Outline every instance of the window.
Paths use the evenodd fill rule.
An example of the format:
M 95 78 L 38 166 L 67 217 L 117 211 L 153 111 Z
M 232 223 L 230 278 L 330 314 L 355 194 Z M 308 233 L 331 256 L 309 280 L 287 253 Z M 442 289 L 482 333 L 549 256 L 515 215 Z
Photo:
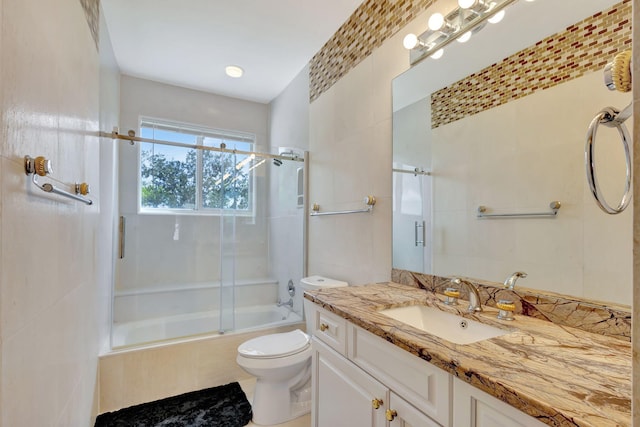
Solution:
M 140 205 L 142 211 L 165 210 L 189 210 L 211 213 L 230 210 L 247 213 L 253 211 L 253 169 L 255 158 L 254 154 L 227 153 L 193 148 L 194 145 L 206 147 L 224 147 L 241 151 L 253 151 L 255 136 L 246 134 L 223 131 L 143 118 L 140 125 L 140 137 L 171 142 L 175 145 L 156 143 L 141 143 L 140 156 Z

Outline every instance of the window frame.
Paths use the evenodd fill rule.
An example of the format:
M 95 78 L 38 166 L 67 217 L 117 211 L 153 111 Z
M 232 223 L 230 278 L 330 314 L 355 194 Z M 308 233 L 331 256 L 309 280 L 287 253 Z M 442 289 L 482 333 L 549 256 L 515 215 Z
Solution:
M 138 214 L 156 215 L 161 214 L 207 216 L 218 216 L 231 215 L 245 217 L 255 217 L 257 207 L 256 180 L 257 176 L 254 170 L 248 171 L 248 205 L 247 209 L 208 208 L 203 205 L 203 169 L 204 165 L 203 154 L 205 150 L 196 148 L 195 204 L 194 208 L 165 208 L 143 207 L 142 202 L 142 187 L 143 183 L 142 172 L 142 144 L 154 144 L 147 142 L 141 142 L 137 148 L 137 200 L 137 206 Z M 184 148 L 189 149 L 193 145 L 203 145 L 205 138 L 224 139 L 234 142 L 240 142 L 249 144 L 249 150 L 239 150 L 254 152 L 256 144 L 256 135 L 252 133 L 222 129 L 182 122 L 145 116 L 140 116 L 138 126 L 139 134 L 142 135 L 142 127 L 153 128 L 192 135 L 196 138 L 196 143 L 185 143 Z M 173 144 L 181 145 L 180 142 L 169 141 Z

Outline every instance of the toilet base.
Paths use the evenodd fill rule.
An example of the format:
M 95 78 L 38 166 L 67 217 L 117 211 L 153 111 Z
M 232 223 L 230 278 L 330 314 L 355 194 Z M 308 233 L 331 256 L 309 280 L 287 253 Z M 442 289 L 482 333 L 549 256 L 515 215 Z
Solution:
M 272 383 L 265 381 L 257 380 L 254 392 L 254 396 L 252 404 L 253 414 L 253 423 L 267 426 L 272 425 L 281 424 L 307 414 L 311 411 L 311 405 L 310 392 L 311 383 L 309 379 L 301 388 L 292 390 L 287 384 L 279 383 Z

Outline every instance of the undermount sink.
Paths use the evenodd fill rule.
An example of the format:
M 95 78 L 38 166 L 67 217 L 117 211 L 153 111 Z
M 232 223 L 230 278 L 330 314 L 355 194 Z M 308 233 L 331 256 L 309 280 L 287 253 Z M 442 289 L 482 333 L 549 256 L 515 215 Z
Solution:
M 468 344 L 496 337 L 510 333 L 510 331 L 504 330 L 453 314 L 445 312 L 433 307 L 422 305 L 414 305 L 402 307 L 380 310 L 379 313 L 443 339 L 456 344 Z

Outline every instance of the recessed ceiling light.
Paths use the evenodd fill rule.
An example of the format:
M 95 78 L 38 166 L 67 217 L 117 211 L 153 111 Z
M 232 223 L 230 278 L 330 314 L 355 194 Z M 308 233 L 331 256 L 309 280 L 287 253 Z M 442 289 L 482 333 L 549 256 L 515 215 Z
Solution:
M 233 65 L 228 65 L 225 69 L 226 74 L 230 77 L 235 78 L 239 78 L 243 76 L 244 71 L 241 67 Z

